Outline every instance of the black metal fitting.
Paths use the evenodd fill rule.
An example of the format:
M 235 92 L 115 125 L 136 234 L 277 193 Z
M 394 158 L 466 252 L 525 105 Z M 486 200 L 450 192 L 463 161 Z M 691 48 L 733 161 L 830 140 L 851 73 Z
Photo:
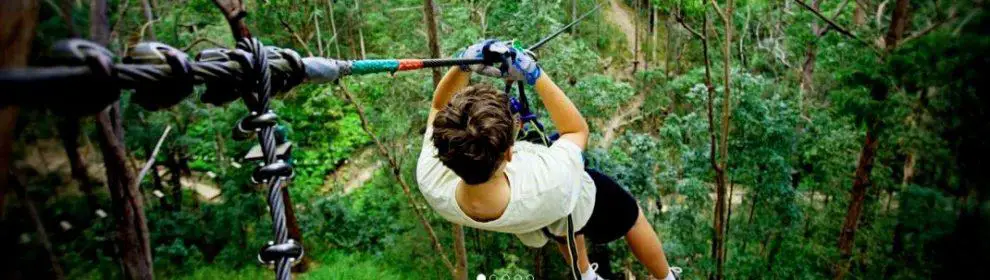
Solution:
M 265 265 L 274 266 L 277 261 L 283 258 L 287 258 L 294 265 L 301 261 L 304 255 L 304 248 L 292 239 L 288 239 L 286 243 L 277 244 L 273 241 L 269 241 L 259 252 L 258 257 L 259 262 Z

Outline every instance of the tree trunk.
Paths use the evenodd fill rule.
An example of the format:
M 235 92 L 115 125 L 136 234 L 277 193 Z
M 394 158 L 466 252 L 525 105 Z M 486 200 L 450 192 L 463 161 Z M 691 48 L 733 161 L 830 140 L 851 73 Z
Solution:
M 633 1 L 633 7 L 632 19 L 634 36 L 633 47 L 633 65 L 632 74 L 637 73 L 640 62 L 639 56 L 640 50 L 639 22 L 638 7 L 638 1 Z
M 463 226 L 456 224 L 452 224 L 452 234 L 454 237 L 454 242 L 455 260 L 454 269 L 452 272 L 453 279 L 458 280 L 467 280 L 468 276 L 467 267 L 467 258 Z
M 125 279 L 153 279 L 152 258 L 142 196 L 138 188 L 134 172 L 127 164 L 127 155 L 123 140 L 123 134 L 119 112 L 119 108 L 115 104 L 97 115 L 100 145 L 106 167 L 108 185 L 114 216 L 116 234 L 115 238 L 118 243 L 124 275 Z M 91 0 L 90 33 L 93 41 L 105 46 L 109 40 L 109 21 L 107 17 L 107 5 L 106 0 Z
M 440 51 L 437 34 L 438 33 L 435 12 L 435 5 L 433 0 L 424 0 L 424 17 L 426 24 L 428 39 L 428 45 L 430 52 L 430 58 L 440 58 Z M 432 74 L 434 86 L 438 85 L 441 78 L 440 68 L 432 68 Z
M 125 279 L 152 279 L 153 275 L 151 253 L 142 196 L 137 187 L 133 169 L 127 167 L 126 160 L 126 153 L 122 143 L 118 141 L 113 131 L 115 124 L 111 121 L 109 109 L 106 109 L 97 116 L 99 133 L 99 139 L 107 171 L 108 187 L 113 208 L 116 234 L 115 238 L 118 244 Z
M 452 234 L 454 237 L 454 248 L 455 258 L 454 269 L 452 272 L 452 278 L 460 280 L 467 280 L 467 255 L 464 237 L 464 231 L 462 225 L 452 224 Z M 435 13 L 436 7 L 433 0 L 424 0 L 423 8 L 428 38 L 428 45 L 431 58 L 441 58 L 437 32 L 438 33 Z M 441 73 L 439 68 L 432 68 L 432 75 L 434 87 L 438 85 L 441 79 Z
M 147 38 L 152 41 L 158 41 L 154 31 L 154 24 L 155 18 L 150 0 L 142 0 L 142 8 L 145 19 L 147 26 Z M 145 38 L 139 38 L 143 40 Z
M 578 13 L 578 5 L 577 0 L 572 0 L 571 3 L 571 22 L 573 22 L 577 21 Z M 577 26 L 573 26 L 570 31 L 574 35 L 577 31 Z
M 359 37 L 360 51 L 361 59 L 366 59 L 365 42 L 363 34 L 363 29 L 360 23 L 357 27 L 359 33 Z M 362 16 L 362 14 L 360 6 L 360 0 L 355 0 L 355 7 L 357 15 L 359 21 L 363 21 Z
M 323 49 L 322 33 L 320 27 L 319 17 L 318 16 L 314 14 L 313 16 L 314 24 L 316 31 L 318 47 L 318 55 L 322 57 L 325 56 L 324 47 Z
M 239 40 L 242 38 L 247 38 L 251 37 L 251 34 L 244 22 L 243 18 L 246 17 L 246 11 L 244 9 L 242 0 L 213 0 L 214 5 L 223 12 L 224 16 L 230 27 L 235 41 Z
M 890 256 L 897 263 L 904 263 L 902 253 L 904 249 L 904 235 L 906 230 L 903 224 L 903 220 L 912 218 L 905 216 L 904 211 L 899 212 L 892 239 L 892 248 Z M 904 172 L 901 185 L 902 189 L 907 187 L 913 179 L 914 173 L 914 167 L 916 163 L 916 158 L 913 153 L 909 153 L 903 168 Z M 884 273 L 884 279 L 893 279 L 897 272 L 898 265 L 885 266 Z M 893 198 L 893 194 L 888 201 L 888 212 L 890 202 Z
M 725 222 L 725 232 L 724 247 L 722 253 L 722 260 L 727 259 L 727 249 L 729 242 L 729 240 L 731 225 L 732 209 L 733 211 L 732 201 L 734 190 L 734 183 L 729 182 L 729 190 L 727 202 L 727 212 Z
M 29 197 L 24 184 L 24 180 L 13 174 L 8 174 L 10 180 L 10 184 L 16 193 L 22 205 L 31 219 L 34 226 L 39 241 L 44 249 L 51 264 L 54 279 L 66 279 L 57 256 L 49 239 L 41 216 L 35 206 L 33 200 Z
M 861 26 L 865 23 L 866 19 L 866 4 L 862 2 L 867 0 L 855 0 L 855 7 L 854 11 L 853 22 L 855 26 Z
M 37 21 L 40 1 L 24 0 L 9 0 L 0 5 L 0 42 L 3 46 L 3 50 L 0 54 L 0 68 L 26 66 L 35 32 Z M 14 138 L 14 131 L 19 108 L 15 106 L 0 107 L 0 217 L 4 216 L 4 200 L 9 179 L 8 177 L 12 161 L 11 155 Z
M 338 59 L 342 59 L 340 49 L 339 43 L 339 39 L 336 26 L 334 14 L 334 9 L 333 4 L 335 0 L 327 0 L 331 24 L 331 29 L 332 27 L 334 45 L 335 45 L 336 56 Z
M 545 279 L 547 278 L 544 272 L 544 254 L 542 248 L 530 248 L 529 251 L 532 255 L 534 259 L 534 266 L 533 273 L 536 279 Z M 487 271 L 486 269 L 482 271 Z
M 871 183 L 869 177 L 873 167 L 877 146 L 875 124 L 873 129 L 868 129 L 855 174 L 855 178 L 851 193 L 851 200 L 844 223 L 840 232 L 838 247 L 841 255 L 840 261 L 835 268 L 835 279 L 840 280 L 844 278 L 848 270 L 849 260 L 852 256 L 852 252 L 854 243 L 854 239 L 865 198 L 867 189 Z
M 716 199 L 712 253 L 715 260 L 716 267 L 716 271 L 713 279 L 720 280 L 724 278 L 724 235 L 726 214 L 725 203 L 727 177 L 725 169 L 728 167 L 728 135 L 730 126 L 731 114 L 731 60 L 732 32 L 733 26 L 732 22 L 733 12 L 733 0 L 728 0 L 722 15 L 724 24 L 725 39 L 723 43 L 723 81 L 724 91 L 722 117 L 722 126 L 719 147 L 719 155 L 721 162 L 716 170 Z
M 852 257 L 855 235 L 865 199 L 867 189 L 871 185 L 870 176 L 873 167 L 878 145 L 878 138 L 876 134 L 881 124 L 879 120 L 872 117 L 866 130 L 866 135 L 855 174 L 855 179 L 853 185 L 850 204 L 839 238 L 838 246 L 840 253 L 840 259 L 834 269 L 835 280 L 843 280 L 849 268 L 849 261 Z M 897 0 L 888 31 L 885 37 L 885 48 L 888 53 L 896 48 L 897 44 L 902 37 L 908 23 L 909 4 L 907 0 Z M 876 87 L 871 91 L 871 95 L 875 101 L 881 101 L 885 99 L 889 89 Z
M 884 39 L 885 44 L 885 48 L 888 52 L 892 51 L 903 37 L 903 35 L 909 23 L 909 11 L 910 5 L 908 0 L 897 0 L 893 12 L 889 29 Z
M 171 211 L 181 211 L 182 205 L 182 188 L 181 179 L 183 174 L 179 159 L 180 153 L 173 148 L 168 155 L 168 158 L 165 165 L 168 167 L 170 176 L 170 183 L 173 189 L 169 192 L 172 196 L 170 203 L 169 203 Z
M 85 162 L 78 150 L 79 144 L 80 128 L 79 119 L 72 117 L 66 117 L 58 122 L 58 132 L 69 161 L 72 178 L 76 180 L 79 185 L 79 188 L 86 198 L 88 206 L 90 211 L 94 211 L 99 208 L 97 197 L 94 194 L 92 188 L 93 181 L 89 176 Z
M 751 203 L 751 207 L 748 216 L 747 221 L 747 225 L 752 225 L 753 218 L 755 210 L 756 200 L 757 197 L 755 193 L 753 193 L 750 199 Z

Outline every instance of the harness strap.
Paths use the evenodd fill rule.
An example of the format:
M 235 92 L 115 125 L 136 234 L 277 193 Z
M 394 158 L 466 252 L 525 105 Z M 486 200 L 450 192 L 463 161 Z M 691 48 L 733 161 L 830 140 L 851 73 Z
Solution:
M 547 227 L 542 228 L 541 231 L 546 237 L 560 244 L 566 244 L 570 257 L 570 263 L 571 273 L 574 280 L 580 279 L 581 272 L 578 264 L 577 255 L 577 247 L 575 239 L 575 235 L 581 232 L 574 231 L 572 215 L 568 215 L 566 224 L 567 228 L 567 235 L 562 238 L 552 234 Z

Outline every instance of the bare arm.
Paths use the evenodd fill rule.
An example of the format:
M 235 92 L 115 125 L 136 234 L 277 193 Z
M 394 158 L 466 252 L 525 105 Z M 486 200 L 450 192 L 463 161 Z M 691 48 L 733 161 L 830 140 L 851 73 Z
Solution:
M 560 88 L 556 85 L 546 73 L 543 73 L 537 80 L 535 84 L 535 90 L 539 95 L 544 105 L 548 111 L 553 122 L 561 135 L 561 139 L 566 139 L 572 142 L 584 150 L 587 144 L 589 133 L 589 128 L 586 121 L 576 107 Z
M 455 66 L 450 68 L 435 89 L 427 124 L 431 125 L 437 113 L 447 105 L 454 94 L 467 86 L 470 78 L 471 72 L 462 71 L 459 67 Z

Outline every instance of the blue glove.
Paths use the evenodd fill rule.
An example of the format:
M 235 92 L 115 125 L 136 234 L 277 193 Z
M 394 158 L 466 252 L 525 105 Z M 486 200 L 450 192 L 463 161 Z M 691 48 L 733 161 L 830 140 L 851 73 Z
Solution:
M 534 85 L 536 81 L 542 73 L 542 71 L 532 53 L 526 50 L 516 47 L 513 50 L 515 54 L 515 58 L 512 62 L 512 64 L 509 68 L 508 79 L 513 80 L 525 80 L 530 85 Z
M 507 73 L 503 73 L 498 67 L 494 66 L 480 64 L 474 65 L 461 65 L 461 69 L 465 71 L 472 71 L 483 75 L 502 78 L 515 81 L 522 80 L 526 81 L 528 84 L 533 85 L 542 72 L 532 54 L 527 51 L 517 47 L 513 47 L 511 42 L 507 41 L 499 41 L 488 39 L 470 46 L 464 51 L 457 56 L 460 58 L 483 58 L 487 55 L 492 56 L 497 56 L 506 55 L 510 57 L 515 57 L 510 62 Z
M 472 45 L 468 47 L 457 55 L 454 57 L 461 58 L 483 58 L 483 51 L 485 47 L 498 41 L 492 39 L 486 39 Z M 486 66 L 478 64 L 476 65 L 460 65 L 461 70 L 466 72 L 475 71 L 482 69 Z

